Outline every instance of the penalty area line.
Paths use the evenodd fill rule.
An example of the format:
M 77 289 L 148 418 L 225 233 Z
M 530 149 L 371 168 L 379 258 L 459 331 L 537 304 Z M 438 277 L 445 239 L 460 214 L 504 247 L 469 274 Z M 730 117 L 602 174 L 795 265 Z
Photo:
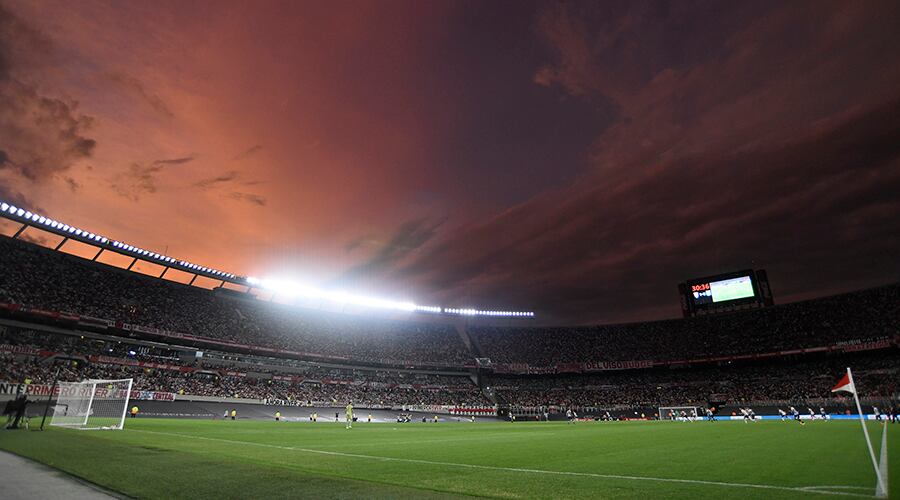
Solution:
M 136 432 L 225 443 L 229 444 L 254 446 L 313 454 L 370 460 L 385 461 L 473 469 L 561 476 L 589 477 L 593 478 L 685 484 L 783 491 L 864 498 L 876 498 L 872 495 L 836 491 L 829 491 L 809 489 L 801 487 L 794 487 L 747 483 L 738 483 L 689 479 L 665 478 L 611 474 L 519 468 L 459 463 L 361 454 L 312 449 L 209 437 L 166 432 L 135 429 L 129 429 L 129 432 Z

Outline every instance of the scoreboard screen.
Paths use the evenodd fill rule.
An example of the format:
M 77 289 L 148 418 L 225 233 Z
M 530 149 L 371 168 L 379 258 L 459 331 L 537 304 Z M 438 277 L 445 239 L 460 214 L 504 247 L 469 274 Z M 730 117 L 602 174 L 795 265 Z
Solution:
M 698 281 L 690 283 L 688 291 L 694 305 L 718 304 L 724 302 L 757 297 L 756 288 L 754 285 L 752 276 L 749 274 L 721 279 L 715 279 Z
M 685 317 L 711 314 L 755 307 L 763 307 L 775 305 L 766 271 L 749 269 L 689 280 L 678 285 L 681 302 L 682 311 Z

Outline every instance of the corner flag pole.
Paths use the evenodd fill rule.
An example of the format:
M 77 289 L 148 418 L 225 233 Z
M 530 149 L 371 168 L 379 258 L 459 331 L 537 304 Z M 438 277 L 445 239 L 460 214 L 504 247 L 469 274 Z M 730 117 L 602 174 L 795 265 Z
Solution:
M 868 431 L 866 426 L 865 417 L 862 411 L 856 388 L 850 368 L 848 366 L 847 373 L 850 382 L 854 388 L 853 393 L 861 424 L 872 463 L 875 470 L 878 486 L 876 493 L 877 496 L 882 497 L 886 497 L 887 488 L 876 460 L 873 448 Z

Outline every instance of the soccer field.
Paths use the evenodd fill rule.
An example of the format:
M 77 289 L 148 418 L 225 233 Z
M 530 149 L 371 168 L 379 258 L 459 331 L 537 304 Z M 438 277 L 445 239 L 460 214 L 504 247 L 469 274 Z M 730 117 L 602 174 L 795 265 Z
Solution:
M 423 498 L 467 495 L 511 498 L 719 498 L 727 496 L 746 498 L 853 498 L 874 496 L 875 477 L 858 421 L 811 422 L 803 427 L 794 422 L 767 421 L 748 425 L 741 422 L 597 422 L 561 423 L 357 424 L 350 431 L 338 423 L 302 423 L 247 421 L 200 421 L 165 419 L 128 419 L 124 431 L 82 431 L 54 429 L 42 432 L 0 432 L 0 447 L 50 465 L 123 494 L 144 498 L 263 498 L 301 496 L 328 498 Z M 889 429 L 890 464 L 900 463 L 896 455 L 899 431 Z M 882 426 L 870 423 L 876 454 L 881 450 Z

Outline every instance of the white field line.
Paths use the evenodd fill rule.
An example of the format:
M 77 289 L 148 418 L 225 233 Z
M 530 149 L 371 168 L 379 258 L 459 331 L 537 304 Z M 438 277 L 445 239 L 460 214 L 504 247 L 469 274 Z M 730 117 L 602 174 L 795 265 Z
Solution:
M 889 480 L 888 477 L 888 460 L 887 437 L 888 423 L 886 420 L 883 425 L 883 433 L 880 453 L 879 464 L 880 473 L 884 483 L 885 491 L 882 492 L 884 497 L 888 497 Z
M 549 475 L 587 477 L 609 479 L 702 485 L 782 491 L 865 498 L 876 498 L 872 495 L 835 491 L 823 491 L 801 488 L 760 484 L 742 483 L 670 478 L 659 478 L 655 477 L 561 471 L 468 464 L 403 458 L 388 457 L 320 450 L 225 439 L 148 430 L 130 429 L 129 432 L 138 432 L 176 437 L 211 441 L 246 446 L 255 446 L 314 454 L 371 460 L 419 464 L 507 472 L 514 472 Z

